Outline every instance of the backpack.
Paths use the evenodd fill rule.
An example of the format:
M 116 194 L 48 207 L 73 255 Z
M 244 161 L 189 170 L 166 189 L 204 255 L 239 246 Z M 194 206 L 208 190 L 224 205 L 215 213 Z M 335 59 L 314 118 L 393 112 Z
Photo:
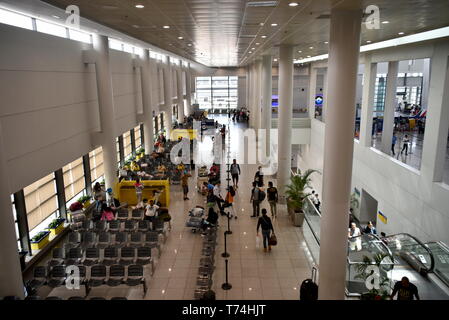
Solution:
M 261 190 L 259 190 L 259 195 L 258 193 L 259 201 L 263 201 L 265 199 L 266 195 L 267 194 L 263 191 Z

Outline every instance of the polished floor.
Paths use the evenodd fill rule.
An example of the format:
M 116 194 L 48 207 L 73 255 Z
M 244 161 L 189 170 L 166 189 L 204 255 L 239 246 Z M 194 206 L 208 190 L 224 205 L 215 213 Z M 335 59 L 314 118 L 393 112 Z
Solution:
M 262 248 L 256 248 L 256 219 L 250 217 L 252 210 L 250 202 L 250 186 L 257 168 L 256 164 L 241 164 L 242 173 L 234 205 L 234 209 L 238 218 L 231 221 L 230 226 L 232 234 L 227 237 L 227 250 L 229 254 L 229 282 L 233 287 L 227 292 L 220 287 L 225 281 L 225 259 L 220 256 L 224 249 L 224 232 L 227 228 L 227 217 L 220 217 L 219 237 L 215 259 L 215 268 L 213 286 L 217 299 L 240 299 L 262 300 L 266 299 L 291 300 L 299 300 L 299 286 L 304 279 L 309 278 L 313 261 L 302 232 L 302 228 L 294 227 L 289 220 L 285 206 L 278 206 L 278 218 L 274 220 L 274 227 L 279 243 L 270 253 L 265 253 Z M 124 296 L 130 299 L 167 300 L 193 299 L 202 247 L 201 234 L 195 233 L 185 226 L 189 210 L 197 205 L 205 206 L 205 197 L 196 191 L 197 165 L 190 181 L 189 200 L 183 202 L 181 188 L 178 184 L 171 187 L 171 195 L 170 212 L 172 216 L 172 229 L 162 249 L 162 255 L 157 261 L 154 276 L 150 276 L 150 268 L 146 268 L 148 291 L 144 297 L 141 286 L 133 288 L 124 287 L 111 288 L 104 286 L 92 289 L 88 297 L 99 296 L 109 298 L 116 296 Z M 197 149 L 205 163 L 212 160 L 213 143 L 210 136 L 205 136 Z M 237 142 L 241 133 L 235 128 L 244 124 L 235 124 L 231 122 L 231 158 L 235 155 Z M 83 295 L 84 289 L 77 293 L 65 288 L 57 288 L 49 294 L 64 297 Z M 222 166 L 222 195 L 225 196 L 226 182 L 226 166 Z M 224 123 L 228 121 L 227 116 L 216 116 L 219 122 Z M 266 176 L 265 183 L 272 180 L 276 186 L 276 180 Z M 261 207 L 270 209 L 266 199 Z

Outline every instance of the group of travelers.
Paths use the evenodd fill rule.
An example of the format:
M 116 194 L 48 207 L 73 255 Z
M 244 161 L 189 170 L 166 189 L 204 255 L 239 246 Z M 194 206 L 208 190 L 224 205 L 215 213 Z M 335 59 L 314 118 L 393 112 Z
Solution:
M 243 109 L 237 110 L 237 109 L 232 112 L 232 121 L 235 122 L 235 121 L 239 122 L 241 121 L 245 122 L 249 122 L 249 110 L 242 108 Z

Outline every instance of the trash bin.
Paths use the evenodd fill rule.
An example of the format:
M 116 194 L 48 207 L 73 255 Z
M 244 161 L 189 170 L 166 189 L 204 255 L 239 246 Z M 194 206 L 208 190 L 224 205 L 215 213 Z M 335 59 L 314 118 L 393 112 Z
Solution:
M 300 212 L 293 212 L 292 217 L 292 221 L 294 226 L 298 227 L 302 227 L 305 216 L 304 213 Z

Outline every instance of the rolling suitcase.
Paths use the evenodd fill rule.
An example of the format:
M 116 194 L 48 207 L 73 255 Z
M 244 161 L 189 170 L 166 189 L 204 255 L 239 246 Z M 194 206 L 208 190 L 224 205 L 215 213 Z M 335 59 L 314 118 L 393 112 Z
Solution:
M 307 279 L 302 282 L 300 288 L 300 300 L 309 301 L 313 301 L 318 299 L 318 286 L 316 283 L 316 275 L 317 271 L 316 267 L 312 267 L 312 275 L 311 279 Z

